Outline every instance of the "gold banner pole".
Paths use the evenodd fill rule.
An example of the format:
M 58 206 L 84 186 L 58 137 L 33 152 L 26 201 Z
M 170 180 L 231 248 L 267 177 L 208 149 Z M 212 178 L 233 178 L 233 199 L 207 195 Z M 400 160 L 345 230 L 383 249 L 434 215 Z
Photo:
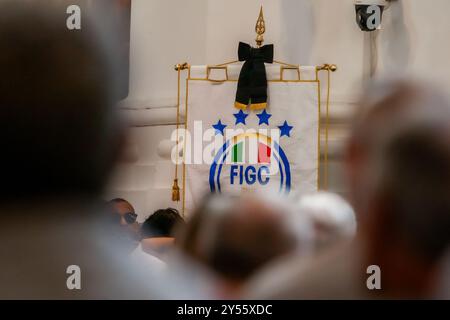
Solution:
M 317 74 L 321 71 L 327 71 L 327 83 L 326 104 L 325 127 L 325 142 L 324 163 L 324 167 L 323 178 L 324 184 L 323 189 L 328 190 L 328 155 L 329 133 L 329 110 L 330 92 L 331 72 L 336 72 L 338 67 L 334 64 L 325 64 L 316 68 L 316 79 L 319 80 L 319 75 Z
M 180 188 L 178 184 L 178 173 L 179 151 L 179 136 L 180 114 L 180 87 L 181 71 L 188 68 L 188 64 L 186 62 L 184 63 L 175 65 L 174 69 L 177 71 L 178 90 L 177 95 L 177 102 L 176 125 L 176 158 L 174 178 L 172 189 L 172 201 L 180 201 Z

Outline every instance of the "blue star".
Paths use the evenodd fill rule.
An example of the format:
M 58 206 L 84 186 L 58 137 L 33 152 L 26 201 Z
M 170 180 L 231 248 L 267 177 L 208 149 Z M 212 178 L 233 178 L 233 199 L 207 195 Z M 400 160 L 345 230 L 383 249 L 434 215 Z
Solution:
M 222 124 L 220 119 L 217 124 L 213 125 L 213 128 L 216 130 L 216 134 L 220 134 L 224 135 L 224 130 L 227 125 Z
M 245 121 L 248 116 L 248 114 L 244 113 L 241 109 L 238 113 L 234 114 L 232 115 L 234 115 L 236 119 L 236 123 L 235 123 L 236 125 L 240 123 L 244 124 L 245 126 L 246 122 Z
M 280 137 L 285 136 L 291 137 L 290 136 L 290 132 L 293 128 L 293 126 L 288 125 L 287 121 L 284 121 L 284 124 L 282 126 L 278 126 L 278 127 L 280 130 Z
M 259 125 L 263 124 L 264 123 L 268 125 L 269 125 L 269 119 L 272 115 L 266 112 L 266 110 L 262 110 L 264 111 L 259 114 L 257 114 L 257 115 L 259 119 Z

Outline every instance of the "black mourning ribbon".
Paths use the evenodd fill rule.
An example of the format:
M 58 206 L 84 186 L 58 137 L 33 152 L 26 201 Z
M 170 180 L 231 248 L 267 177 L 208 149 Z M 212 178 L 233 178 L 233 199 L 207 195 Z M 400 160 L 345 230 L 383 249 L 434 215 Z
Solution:
M 273 44 L 265 45 L 259 48 L 254 48 L 247 44 L 239 41 L 238 56 L 240 61 L 245 61 L 241 69 L 238 82 L 236 95 L 235 106 L 240 109 L 245 109 L 250 102 L 250 108 L 255 109 L 264 109 L 267 105 L 267 82 L 266 71 L 264 63 L 273 63 Z

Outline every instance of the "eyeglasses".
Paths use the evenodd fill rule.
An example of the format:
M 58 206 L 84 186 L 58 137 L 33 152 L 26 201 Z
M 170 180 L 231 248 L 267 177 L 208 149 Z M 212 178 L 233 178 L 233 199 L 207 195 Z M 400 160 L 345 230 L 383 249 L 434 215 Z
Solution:
M 136 222 L 137 216 L 137 214 L 132 212 L 128 212 L 124 214 L 123 217 L 125 220 L 127 224 L 134 224 L 132 223 Z

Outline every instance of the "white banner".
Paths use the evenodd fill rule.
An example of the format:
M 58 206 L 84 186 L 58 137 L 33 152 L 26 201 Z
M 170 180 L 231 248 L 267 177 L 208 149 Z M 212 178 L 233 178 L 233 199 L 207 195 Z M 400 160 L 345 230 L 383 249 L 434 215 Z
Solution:
M 270 188 L 282 193 L 298 192 L 302 193 L 315 191 L 318 187 L 319 142 L 319 107 L 318 98 L 319 82 L 315 80 L 288 81 L 272 80 L 268 82 L 268 108 L 260 110 L 238 110 L 234 106 L 237 82 L 233 80 L 214 82 L 191 75 L 188 85 L 187 114 L 187 126 L 190 136 L 186 145 L 186 211 L 191 210 L 206 192 L 219 192 L 224 193 L 250 191 L 256 189 Z

